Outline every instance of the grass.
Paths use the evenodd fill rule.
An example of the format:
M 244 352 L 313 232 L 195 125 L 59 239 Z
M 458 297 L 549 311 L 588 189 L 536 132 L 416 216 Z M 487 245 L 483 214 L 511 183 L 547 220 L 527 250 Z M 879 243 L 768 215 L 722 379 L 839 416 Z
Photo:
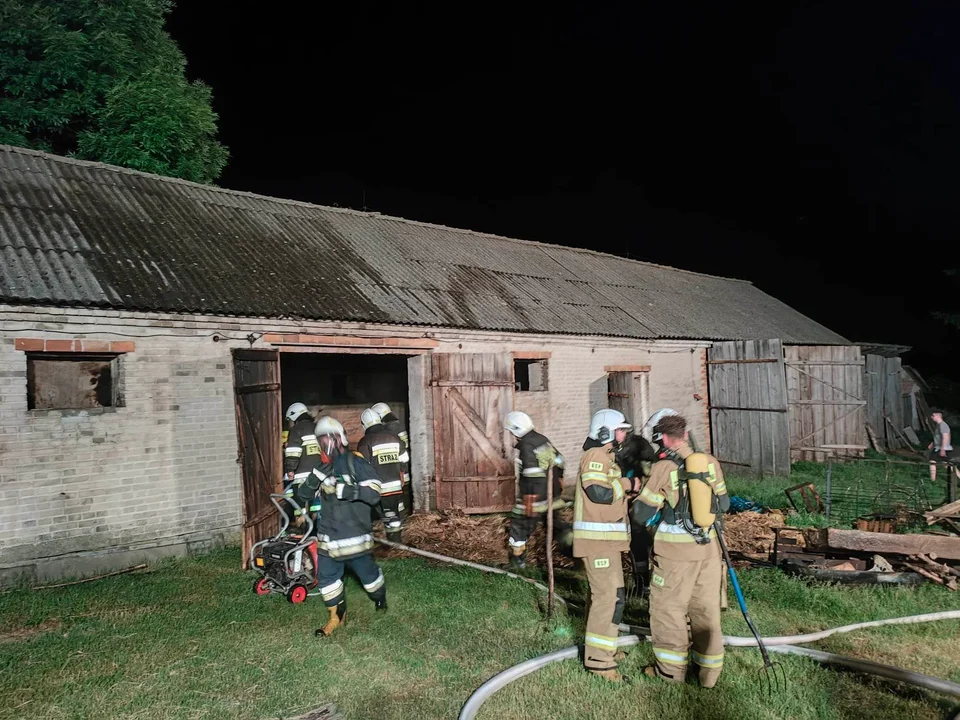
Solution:
M 522 660 L 578 642 L 582 636 L 582 618 L 560 614 L 549 629 L 543 618 L 541 592 L 513 579 L 409 559 L 383 561 L 391 610 L 378 616 L 355 580 L 348 581 L 348 625 L 330 640 L 319 642 L 312 636 L 326 612 L 316 597 L 297 607 L 276 596 L 258 598 L 251 591 L 252 575 L 237 569 L 239 552 L 235 549 L 160 564 L 150 572 L 46 591 L 17 590 L 0 597 L 0 718 L 250 719 L 290 717 L 327 702 L 335 702 L 347 719 L 454 718 L 471 693 L 492 675 Z M 585 674 L 575 660 L 556 664 L 504 688 L 482 707 L 482 719 L 660 717 L 835 719 L 878 717 L 924 720 L 943 716 L 943 700 L 909 688 L 822 668 L 805 659 L 782 658 L 790 683 L 787 693 L 770 702 L 760 696 L 754 680 L 761 661 L 756 649 L 730 648 L 720 685 L 711 691 L 644 680 L 631 687 L 613 687 Z M 956 608 L 956 595 L 931 584 L 914 589 L 816 586 L 766 569 L 741 572 L 741 582 L 757 626 L 766 635 L 801 632 L 865 620 Z M 959 626 L 949 622 L 879 629 L 829 639 L 815 646 L 960 681 Z M 652 659 L 649 644 L 631 650 L 623 670 L 634 675 Z M 745 635 L 749 632 L 734 603 L 722 618 L 725 634 Z M 566 598 L 584 597 L 583 578 L 566 572 L 557 578 Z M 625 621 L 643 622 L 643 605 L 632 601 Z
M 825 514 L 794 510 L 784 491 L 788 488 L 805 483 L 812 483 L 823 501 L 827 501 L 827 465 L 803 461 L 793 463 L 790 477 L 746 477 L 732 474 L 726 479 L 730 493 L 752 500 L 766 507 L 787 511 L 786 524 L 796 527 L 826 527 L 851 528 L 854 517 L 873 511 L 880 512 L 893 511 L 898 504 L 916 510 L 923 506 L 936 507 L 947 502 L 946 470 L 941 467 L 936 484 L 930 482 L 926 464 L 921 462 L 896 462 L 885 464 L 882 457 L 870 450 L 864 460 L 844 463 L 834 463 L 832 470 L 833 505 L 830 519 Z M 924 532 L 929 528 L 919 516 L 914 515 L 912 522 L 900 526 L 897 532 Z M 803 501 L 796 495 L 798 505 Z

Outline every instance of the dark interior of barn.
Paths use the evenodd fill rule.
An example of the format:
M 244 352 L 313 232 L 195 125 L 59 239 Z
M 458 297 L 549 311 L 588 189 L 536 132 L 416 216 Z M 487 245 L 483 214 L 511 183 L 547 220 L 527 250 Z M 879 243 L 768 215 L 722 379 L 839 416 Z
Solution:
M 409 432 L 407 356 L 396 355 L 310 353 L 281 353 L 281 395 L 283 412 L 294 402 L 304 402 L 315 418 L 330 414 L 343 424 L 350 444 L 353 449 L 364 433 L 360 419 L 361 412 L 379 401 L 387 403 Z

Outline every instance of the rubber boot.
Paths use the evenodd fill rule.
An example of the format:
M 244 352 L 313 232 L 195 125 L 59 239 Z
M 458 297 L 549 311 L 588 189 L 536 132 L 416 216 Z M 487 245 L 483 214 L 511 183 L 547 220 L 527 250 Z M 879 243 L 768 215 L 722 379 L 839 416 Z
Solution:
M 393 530 L 387 529 L 386 534 L 386 539 L 391 542 L 399 544 L 402 544 L 402 530 Z
M 387 611 L 388 607 L 387 606 L 385 588 L 381 588 L 378 592 L 371 596 L 375 603 L 375 611 Z
M 330 617 L 327 623 L 322 628 L 315 630 L 315 637 L 320 638 L 329 637 L 337 627 L 345 624 L 345 615 L 346 607 L 344 599 L 334 606 L 328 606 Z
M 518 552 L 518 548 L 511 548 L 511 553 L 509 563 L 509 568 L 513 570 L 523 570 L 527 568 L 526 559 L 526 552 L 525 548 Z

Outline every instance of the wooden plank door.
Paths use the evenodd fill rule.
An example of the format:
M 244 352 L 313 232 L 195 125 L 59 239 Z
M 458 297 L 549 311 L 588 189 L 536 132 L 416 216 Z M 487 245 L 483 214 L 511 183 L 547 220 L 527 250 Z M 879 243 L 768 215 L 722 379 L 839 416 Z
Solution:
M 649 403 L 649 373 L 645 371 L 612 371 L 608 373 L 608 407 L 624 414 L 628 422 L 632 423 L 635 431 L 639 433 L 644 424 L 651 414 Z
M 866 446 L 867 402 L 864 391 L 864 373 L 865 363 L 859 346 L 788 346 L 785 350 L 787 383 L 791 433 L 790 437 L 791 457 L 794 461 L 804 460 L 821 462 L 832 456 L 862 457 Z M 877 389 L 882 399 L 887 379 L 885 374 Z M 882 439 L 883 429 L 873 428 Z
M 478 354 L 434 353 L 432 357 L 431 381 L 434 403 L 434 440 L 437 508 L 442 510 L 458 508 L 467 513 L 490 513 L 511 510 L 515 499 L 515 474 L 511 436 L 502 428 L 505 415 L 512 409 L 513 393 L 513 369 L 511 356 L 507 354 Z
M 281 414 L 279 352 L 270 350 L 238 350 L 233 353 L 234 369 L 235 405 L 238 430 L 239 460 L 242 470 L 243 511 L 242 548 L 242 568 L 247 569 L 250 548 L 256 542 L 276 532 L 279 527 L 279 517 L 268 495 L 282 489 Z
M 783 351 L 779 338 L 761 341 L 740 341 L 716 342 L 708 351 L 708 374 L 713 454 L 723 463 L 731 465 L 731 472 L 751 472 L 755 475 L 790 475 L 787 393 L 785 380 Z

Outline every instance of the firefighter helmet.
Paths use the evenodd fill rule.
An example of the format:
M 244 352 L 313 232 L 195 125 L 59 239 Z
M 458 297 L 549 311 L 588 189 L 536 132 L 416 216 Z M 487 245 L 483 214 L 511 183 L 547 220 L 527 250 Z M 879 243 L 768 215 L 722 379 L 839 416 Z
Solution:
M 517 411 L 512 411 L 506 416 L 504 428 L 516 437 L 520 438 L 524 436 L 534 429 L 534 424 L 530 416 L 523 412 Z
M 392 414 L 392 410 L 385 402 L 379 402 L 374 404 L 371 409 L 382 419 L 387 415 Z
M 603 444 L 614 441 L 615 430 L 620 429 L 628 429 L 633 428 L 631 424 L 627 422 L 625 417 L 621 412 L 607 408 L 595 413 L 591 420 L 588 437 Z
M 378 412 L 372 408 L 367 408 L 361 412 L 361 423 L 364 430 L 366 430 L 375 425 L 380 424 L 382 420 Z
M 301 402 L 296 402 L 289 406 L 285 414 L 286 419 L 294 423 L 299 417 L 308 412 L 308 408 Z
M 662 418 L 669 416 L 674 416 L 679 414 L 676 410 L 669 408 L 664 408 L 659 410 L 648 419 L 643 428 L 642 434 L 649 437 L 651 441 L 662 446 L 662 434 L 654 430 Z
M 315 428 L 315 435 L 319 438 L 323 436 L 333 436 L 338 437 L 343 446 L 346 447 L 348 443 L 344 429 L 341 423 L 331 416 L 324 416 L 318 419 Z

